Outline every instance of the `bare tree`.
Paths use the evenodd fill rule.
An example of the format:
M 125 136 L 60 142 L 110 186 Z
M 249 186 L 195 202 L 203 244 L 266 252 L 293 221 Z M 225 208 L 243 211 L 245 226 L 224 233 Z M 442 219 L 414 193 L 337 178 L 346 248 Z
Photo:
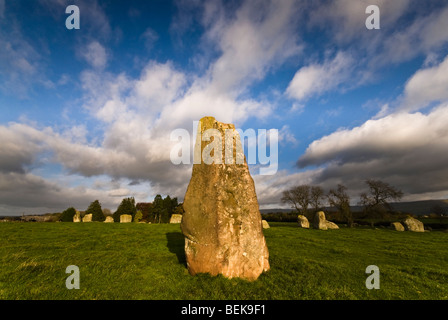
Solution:
M 365 181 L 369 188 L 369 194 L 365 193 L 361 193 L 360 197 L 362 205 L 373 207 L 381 205 L 389 209 L 391 208 L 389 202 L 390 200 L 394 200 L 398 201 L 403 197 L 403 192 L 387 183 L 380 180 L 369 179 Z
M 282 202 L 291 204 L 293 208 L 294 208 L 299 212 L 297 213 L 306 214 L 308 207 L 310 203 L 310 186 L 306 185 L 299 185 L 283 192 L 283 195 L 281 199 Z
M 380 180 L 369 179 L 365 181 L 369 189 L 369 193 L 361 193 L 360 196 L 361 200 L 361 204 L 366 207 L 375 208 L 382 206 L 388 209 L 391 209 L 389 202 L 391 200 L 399 201 L 403 196 L 403 192 L 387 183 Z
M 347 187 L 341 184 L 338 184 L 337 189 L 331 189 L 327 195 L 330 206 L 335 207 L 339 212 L 346 220 L 349 227 L 353 227 L 353 217 L 350 208 L 350 198 L 347 192 Z
M 366 183 L 369 189 L 369 193 L 360 193 L 360 203 L 364 206 L 364 210 L 367 216 L 372 219 L 378 217 L 382 219 L 386 217 L 388 210 L 392 210 L 389 201 L 393 200 L 397 201 L 401 199 L 403 195 L 403 192 L 387 183 L 380 180 L 368 179 Z M 373 219 L 370 224 L 373 226 Z
M 314 210 L 317 211 L 321 208 L 322 204 L 321 200 L 323 200 L 324 196 L 324 189 L 319 186 L 312 186 L 310 190 L 310 200 Z

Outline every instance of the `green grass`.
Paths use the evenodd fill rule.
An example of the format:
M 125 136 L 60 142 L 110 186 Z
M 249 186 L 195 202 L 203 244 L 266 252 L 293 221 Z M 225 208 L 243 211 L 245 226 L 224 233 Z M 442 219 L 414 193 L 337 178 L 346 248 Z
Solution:
M 83 223 L 0 223 L 0 299 L 216 299 L 419 299 L 448 299 L 448 233 L 434 231 L 422 233 L 400 232 L 384 229 L 357 228 L 322 231 L 297 228 L 295 223 L 271 223 L 271 228 L 264 231 L 269 249 L 271 269 L 254 282 L 206 275 L 190 276 L 186 268 L 183 247 L 184 241 L 178 224 L 170 225 Z M 68 290 L 65 286 L 66 275 L 65 270 L 68 265 L 77 265 L 80 270 L 80 290 Z M 368 265 L 377 265 L 380 270 L 380 290 L 368 290 L 365 286 L 366 277 L 365 270 Z

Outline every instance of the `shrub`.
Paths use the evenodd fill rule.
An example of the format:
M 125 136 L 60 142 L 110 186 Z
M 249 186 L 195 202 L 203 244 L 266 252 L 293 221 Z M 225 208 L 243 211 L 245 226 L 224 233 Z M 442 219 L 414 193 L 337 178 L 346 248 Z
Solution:
M 143 216 L 141 211 L 139 210 L 138 210 L 135 215 L 134 218 L 134 222 L 139 223 Z
M 60 221 L 65 222 L 73 222 L 73 218 L 76 213 L 76 212 L 75 208 L 71 207 L 62 212 L 60 219 Z

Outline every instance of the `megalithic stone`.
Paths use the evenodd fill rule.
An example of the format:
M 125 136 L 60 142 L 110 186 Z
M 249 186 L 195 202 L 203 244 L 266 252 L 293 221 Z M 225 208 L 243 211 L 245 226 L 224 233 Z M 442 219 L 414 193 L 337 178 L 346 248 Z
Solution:
M 250 174 L 241 145 L 240 137 L 233 124 L 225 124 L 217 121 L 212 117 L 204 117 L 199 122 L 195 150 L 195 159 L 191 179 L 185 196 L 183 205 L 185 212 L 182 218 L 181 226 L 182 232 L 185 237 L 185 250 L 187 265 L 190 274 L 207 273 L 214 275 L 220 274 L 228 278 L 238 277 L 252 281 L 257 279 L 261 273 L 270 269 L 269 262 L 269 254 L 262 228 L 262 221 L 256 194 L 254 182 Z M 210 164 L 210 157 L 217 161 Z M 233 144 L 234 148 L 230 149 Z

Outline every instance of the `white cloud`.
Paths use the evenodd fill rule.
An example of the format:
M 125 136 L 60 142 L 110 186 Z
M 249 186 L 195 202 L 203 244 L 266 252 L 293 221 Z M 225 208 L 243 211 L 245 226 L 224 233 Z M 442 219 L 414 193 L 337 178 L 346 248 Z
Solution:
M 299 100 L 305 100 L 316 94 L 321 94 L 327 91 L 335 89 L 350 77 L 353 70 L 353 59 L 347 53 L 340 52 L 331 60 L 327 60 L 322 64 L 311 64 L 298 70 L 291 81 L 286 90 L 286 94 L 291 98 Z
M 336 0 L 331 2 L 323 1 L 314 1 L 305 9 L 308 13 L 307 28 L 313 32 L 316 28 L 324 31 L 326 44 L 324 48 L 330 48 L 338 50 L 347 50 L 347 46 L 350 45 L 350 54 L 356 63 L 350 72 L 353 79 L 349 79 L 352 86 L 358 86 L 367 82 L 378 81 L 382 75 L 381 71 L 390 66 L 407 61 L 422 55 L 430 56 L 443 50 L 448 41 L 448 35 L 445 31 L 448 27 L 448 6 L 442 1 L 433 1 L 430 6 L 423 6 L 416 0 L 402 0 L 392 1 L 380 0 L 364 1 Z M 368 5 L 376 5 L 380 8 L 381 24 L 381 30 L 367 30 L 364 23 L 367 16 L 365 10 Z M 316 77 L 318 72 L 312 68 L 308 71 L 310 78 Z M 297 95 L 300 97 L 303 93 L 299 90 Z M 306 88 L 306 84 L 302 84 L 302 88 Z
M 221 92 L 239 91 L 253 81 L 261 79 L 272 66 L 279 65 L 287 59 L 301 52 L 301 47 L 297 44 L 298 38 L 296 32 L 297 20 L 299 12 L 299 6 L 297 2 L 289 0 L 259 2 L 250 0 L 244 2 L 240 8 L 236 11 L 235 18 L 229 21 L 223 21 L 225 15 L 219 9 L 209 10 L 207 21 L 214 21 L 208 32 L 208 37 L 216 41 L 222 54 L 213 64 L 210 69 L 211 80 L 210 87 L 214 90 Z
M 62 132 L 61 137 L 66 140 L 73 143 L 86 144 L 87 142 L 87 136 L 88 132 L 87 128 L 85 124 L 80 124 L 82 125 L 74 125 L 68 128 L 64 131 Z
M 31 41 L 25 39 L 19 27 L 15 24 L 3 23 L 0 28 L 0 89 L 6 94 L 15 94 L 21 98 L 27 98 L 33 84 L 47 85 L 51 86 L 51 82 L 46 77 L 43 71 L 42 57 Z
M 390 63 L 406 61 L 421 54 L 429 54 L 443 47 L 448 41 L 448 33 L 444 31 L 448 29 L 448 6 L 433 10 L 429 14 L 422 16 L 417 12 L 416 17 L 410 25 L 406 25 L 390 35 L 382 39 L 381 45 L 377 47 L 381 49 L 377 55 L 372 57 L 371 62 L 373 66 L 383 66 Z
M 107 63 L 108 58 L 107 55 L 106 50 L 100 43 L 96 41 L 91 41 L 80 53 L 81 55 L 92 67 L 101 69 L 105 67 Z
M 448 36 L 446 30 L 448 30 L 448 5 L 445 8 L 432 14 L 426 19 L 422 25 L 421 37 L 420 37 L 422 49 L 426 51 L 431 48 L 437 48 L 441 46 L 448 41 Z
M 379 112 L 372 118 L 375 119 L 379 119 L 384 117 L 390 112 L 390 108 L 388 103 L 381 105 Z
M 292 106 L 289 111 L 292 113 L 299 114 L 300 114 L 304 111 L 305 107 L 305 106 L 306 105 L 302 104 L 296 102 L 292 104 Z
M 163 107 L 172 103 L 175 99 L 180 97 L 183 92 L 183 88 L 186 83 L 186 78 L 184 74 L 175 70 L 171 64 L 171 63 L 160 64 L 155 62 L 150 62 L 145 68 L 139 80 L 137 80 L 134 86 L 134 95 L 135 95 L 133 103 L 140 106 L 141 109 L 145 108 L 154 111 L 160 111 Z
M 291 131 L 288 125 L 284 125 L 279 131 L 279 142 L 282 143 L 286 143 L 289 147 L 293 146 L 293 147 L 297 146 L 299 142 L 298 141 L 295 137 L 293 133 Z
M 122 101 L 118 100 L 110 100 L 105 103 L 103 107 L 97 111 L 96 116 L 103 121 L 108 122 L 112 122 L 122 115 L 124 115 L 126 111 L 126 106 Z
M 430 102 L 448 100 L 448 56 L 446 56 L 444 60 L 439 64 L 435 66 L 417 71 L 406 84 L 404 94 L 405 96 L 401 108 L 402 109 L 410 111 L 417 110 L 428 105 Z
M 144 42 L 145 46 L 147 50 L 151 50 L 153 47 L 155 42 L 159 39 L 159 35 L 153 29 L 149 28 L 147 28 L 140 37 Z
M 225 5 L 220 2 L 207 2 L 204 7 L 201 23 L 207 28 L 205 39 L 210 44 L 215 44 L 220 53 L 219 57 L 211 63 L 205 75 L 195 79 L 183 96 L 170 105 L 165 107 L 158 122 L 163 123 L 174 123 L 178 126 L 184 126 L 204 116 L 215 116 L 219 121 L 236 123 L 240 125 L 246 121 L 250 115 L 263 119 L 270 115 L 274 106 L 268 102 L 245 98 L 245 93 L 251 84 L 261 79 L 271 70 L 301 52 L 301 46 L 297 44 L 298 38 L 296 31 L 299 3 L 294 1 L 269 1 L 259 2 L 250 0 L 243 2 L 233 15 L 228 13 Z

